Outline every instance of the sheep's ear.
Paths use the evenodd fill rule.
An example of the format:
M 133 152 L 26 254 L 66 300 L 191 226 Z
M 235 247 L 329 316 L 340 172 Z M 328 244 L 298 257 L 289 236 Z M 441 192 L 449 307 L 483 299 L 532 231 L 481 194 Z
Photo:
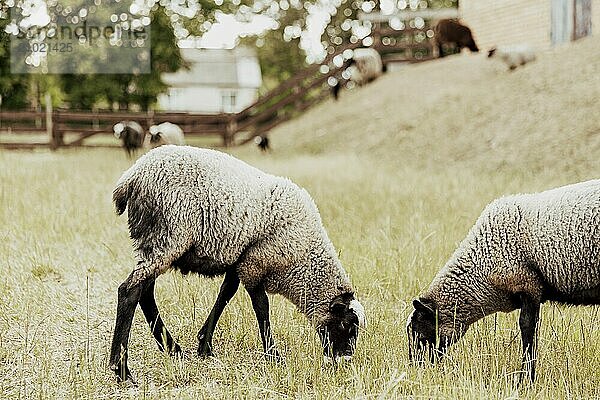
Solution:
M 340 315 L 344 314 L 348 307 L 348 303 L 347 305 L 341 298 L 335 298 L 331 303 L 329 308 L 332 313 L 336 315 Z
M 415 309 L 417 311 L 429 314 L 434 314 L 435 312 L 434 308 L 435 308 L 433 304 L 424 299 L 423 299 L 418 298 L 413 300 L 413 305 Z
M 330 303 L 329 308 L 330 312 L 335 315 L 344 315 L 349 308 L 349 304 L 352 298 L 352 295 L 339 295 L 334 298 Z

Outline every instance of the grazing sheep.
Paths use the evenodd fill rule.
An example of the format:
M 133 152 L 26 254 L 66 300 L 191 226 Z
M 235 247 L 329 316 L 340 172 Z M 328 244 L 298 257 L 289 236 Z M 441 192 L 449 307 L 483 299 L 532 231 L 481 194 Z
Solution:
M 530 46 L 526 44 L 520 44 L 520 45 L 493 47 L 488 52 L 488 57 L 490 58 L 494 57 L 499 58 L 508 66 L 511 71 L 515 69 L 519 66 L 522 66 L 530 62 L 535 61 L 536 57 L 535 50 Z
M 449 19 L 443 19 L 438 22 L 435 27 L 435 39 L 439 54 L 439 57 L 444 57 L 443 45 L 454 43 L 459 51 L 466 47 L 472 52 L 478 52 L 479 50 L 473 38 L 470 28 L 462 24 L 455 20 Z
M 358 48 L 353 51 L 352 57 L 346 61 L 347 72 L 349 77 L 348 80 L 360 86 L 362 86 L 372 81 L 381 76 L 384 71 L 384 66 L 380 55 L 375 49 L 369 48 Z M 331 91 L 334 98 L 336 101 L 339 96 L 339 92 L 341 88 L 341 84 L 339 80 L 332 86 Z
M 144 140 L 144 130 L 138 122 L 132 121 L 122 121 L 114 125 L 113 130 L 115 138 L 122 140 L 123 146 L 129 157 L 132 157 L 137 149 L 141 148 Z
M 577 305 L 600 304 L 600 180 L 593 180 L 534 194 L 523 194 L 500 198 L 488 205 L 450 259 L 437 275 L 426 292 L 413 302 L 414 310 L 408 319 L 407 328 L 410 344 L 409 357 L 421 360 L 427 352 L 431 361 L 444 354 L 449 346 L 460 339 L 471 324 L 484 317 L 499 311 L 506 312 L 521 309 L 519 321 L 523 351 L 523 370 L 528 371 L 533 382 L 535 375 L 535 352 L 540 304 L 549 301 Z
M 375 49 L 369 48 L 358 48 L 353 51 L 352 59 L 351 57 L 348 62 L 350 75 L 350 80 L 361 86 L 370 82 L 382 75 L 383 71 L 383 63 L 380 54 Z
M 151 126 L 149 130 L 150 134 L 148 139 L 145 144 L 146 148 L 152 149 L 166 144 L 185 145 L 184 132 L 178 125 L 169 122 L 165 122 L 160 124 Z
M 266 152 L 270 150 L 270 145 L 268 136 L 264 135 L 259 135 L 254 138 L 255 143 L 259 148 L 262 152 Z
M 160 349 L 167 349 L 171 353 L 180 353 L 180 348 L 162 322 L 154 297 L 155 278 L 173 267 L 185 274 L 192 272 L 209 277 L 226 275 L 211 313 L 198 334 L 198 355 L 212 355 L 212 338 L 217 321 L 241 282 L 249 293 L 257 319 L 264 350 L 269 358 L 279 359 L 270 328 L 268 292 L 284 295 L 314 324 L 324 347 L 324 355 L 335 360 L 344 359 L 353 355 L 359 327 L 365 324 L 364 309 L 354 296 L 352 285 L 323 226 L 316 206 L 308 193 L 287 179 L 267 174 L 221 152 L 184 146 L 169 145 L 152 150 L 138 160 L 119 180 L 113 194 L 117 213 L 122 214 L 127 207 L 130 234 L 134 244 L 137 266 L 119 288 L 116 322 L 110 357 L 110 367 L 120 379 L 132 379 L 127 363 L 127 350 L 129 334 L 135 309 L 139 303 Z

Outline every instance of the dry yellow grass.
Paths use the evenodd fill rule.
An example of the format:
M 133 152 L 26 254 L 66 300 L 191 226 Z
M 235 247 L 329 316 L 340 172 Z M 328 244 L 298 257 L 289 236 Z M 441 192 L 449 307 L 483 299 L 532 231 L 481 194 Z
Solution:
M 214 341 L 217 359 L 201 360 L 194 357 L 196 334 L 216 296 L 220 281 L 166 274 L 157 282 L 157 299 L 166 323 L 190 356 L 177 362 L 158 352 L 141 313 L 137 312 L 131 338 L 131 366 L 141 386 L 134 390 L 118 385 L 106 367 L 116 304 L 116 288 L 134 266 L 125 220 L 116 216 L 109 201 L 114 182 L 129 164 L 121 151 L 0 152 L 0 389 L 4 398 L 184 398 L 303 398 L 312 399 L 365 398 L 600 398 L 598 382 L 600 340 L 598 308 L 543 305 L 538 380 L 534 386 L 517 388 L 512 384 L 521 356 L 515 313 L 490 317 L 477 324 L 440 365 L 420 368 L 408 363 L 404 327 L 412 298 L 429 283 L 488 201 L 504 193 L 537 190 L 599 176 L 600 41 L 591 39 L 541 55 L 539 61 L 511 74 L 481 55 L 453 57 L 391 73 L 363 90 L 345 93 L 339 103 L 327 102 L 272 133 L 274 152 L 264 157 L 251 147 L 234 150 L 234 154 L 267 171 L 289 176 L 310 191 L 320 208 L 324 223 L 368 313 L 369 325 L 360 337 L 354 362 L 336 370 L 322 367 L 318 338 L 307 322 L 286 300 L 274 296 L 271 307 L 274 335 L 288 364 L 278 366 L 262 360 L 256 324 L 248 296 L 241 290 L 222 316 Z

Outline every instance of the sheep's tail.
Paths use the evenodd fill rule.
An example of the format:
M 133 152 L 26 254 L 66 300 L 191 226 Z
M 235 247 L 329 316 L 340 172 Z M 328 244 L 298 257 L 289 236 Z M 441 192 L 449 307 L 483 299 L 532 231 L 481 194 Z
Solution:
M 125 178 L 125 174 L 119 181 L 117 185 L 113 191 L 113 201 L 115 205 L 117 215 L 122 215 L 126 209 L 130 194 L 129 186 L 130 180 Z

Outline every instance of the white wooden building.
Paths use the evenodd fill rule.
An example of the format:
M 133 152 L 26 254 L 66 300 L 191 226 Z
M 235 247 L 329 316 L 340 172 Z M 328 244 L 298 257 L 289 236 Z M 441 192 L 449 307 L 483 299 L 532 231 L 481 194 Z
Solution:
M 206 113 L 233 113 L 238 112 L 254 102 L 258 96 L 258 90 L 262 84 L 261 70 L 257 56 L 253 49 L 242 47 L 232 49 L 205 49 L 181 48 L 182 56 L 189 63 L 190 69 L 182 69 L 175 73 L 168 73 L 163 75 L 164 82 L 170 87 L 167 93 L 159 97 L 158 102 L 159 108 L 164 111 L 172 111 Z

